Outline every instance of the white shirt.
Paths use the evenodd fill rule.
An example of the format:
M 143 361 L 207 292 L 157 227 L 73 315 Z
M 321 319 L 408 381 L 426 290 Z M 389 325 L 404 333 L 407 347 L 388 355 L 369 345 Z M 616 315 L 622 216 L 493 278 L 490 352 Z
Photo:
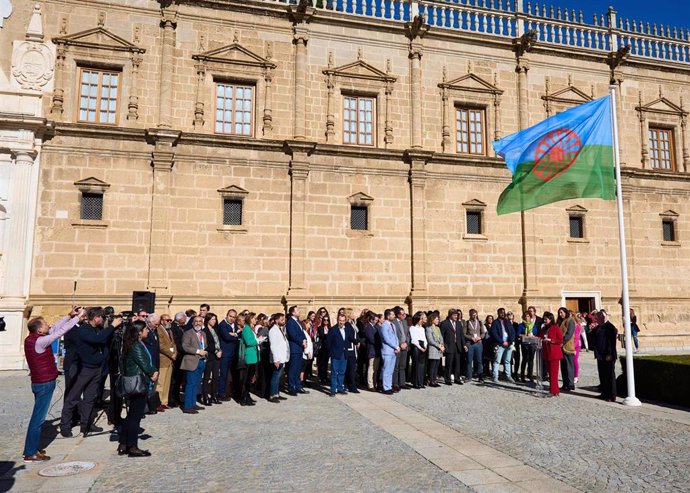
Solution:
M 269 331 L 269 340 L 271 355 L 271 362 L 286 363 L 289 359 L 289 347 L 288 342 L 281 328 L 276 323 Z
M 313 343 L 311 338 L 309 334 L 306 330 L 302 329 L 306 339 L 307 345 L 303 352 L 303 359 L 307 360 L 313 358 Z
M 426 349 L 428 347 L 425 330 L 422 326 L 418 325 L 409 328 L 410 331 L 411 343 L 421 349 Z M 424 347 L 422 348 L 419 341 L 424 341 Z

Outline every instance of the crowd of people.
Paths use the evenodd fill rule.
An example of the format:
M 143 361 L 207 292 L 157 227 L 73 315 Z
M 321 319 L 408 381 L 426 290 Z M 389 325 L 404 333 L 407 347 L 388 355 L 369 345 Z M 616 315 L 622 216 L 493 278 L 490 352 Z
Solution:
M 179 406 L 184 414 L 196 414 L 211 406 L 234 400 L 242 406 L 254 406 L 254 395 L 276 405 L 290 398 L 309 393 L 308 386 L 326 392 L 329 396 L 367 391 L 391 394 L 404 390 L 469 383 L 498 382 L 501 375 L 509 384 L 549 381 L 549 396 L 572 391 L 579 380 L 579 353 L 592 345 L 597 359 L 602 399 L 615 400 L 616 331 L 604 310 L 583 315 L 561 306 L 555 315 L 547 311 L 540 316 L 531 305 L 518 321 L 513 313 L 502 308 L 481 320 L 476 309 L 471 309 L 467 320 L 460 309 L 449 309 L 442 320 L 438 310 L 418 311 L 410 316 L 400 305 L 380 313 L 365 309 L 357 317 L 351 309 L 340 308 L 333 319 L 324 306 L 303 316 L 297 305 L 274 315 L 229 309 L 221 321 L 208 304 L 202 304 L 197 312 L 191 309 L 174 315 L 147 313 L 144 309 L 127 318 L 114 314 L 110 307 L 75 308 L 51 328 L 41 316 L 29 321 L 25 349 L 35 401 L 25 443 L 24 460 L 28 462 L 49 460 L 45 450 L 40 448 L 41 427 L 49 408 L 58 375 L 51 344 L 63 336 L 66 354 L 64 360 L 65 388 L 60 423 L 61 437 L 70 438 L 76 425 L 84 436 L 104 431 L 95 424 L 96 410 L 103 407 L 119 438 L 117 453 L 131 457 L 144 457 L 152 455 L 138 446 L 139 425 L 145 414 L 157 414 Z M 106 380 L 111 381 L 106 402 Z

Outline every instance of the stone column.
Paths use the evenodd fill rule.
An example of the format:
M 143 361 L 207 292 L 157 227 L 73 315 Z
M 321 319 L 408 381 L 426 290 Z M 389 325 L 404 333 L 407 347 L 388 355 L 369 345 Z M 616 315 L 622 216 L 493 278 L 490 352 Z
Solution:
M 147 289 L 154 291 L 159 294 L 165 294 L 169 292 L 168 270 L 167 266 L 170 259 L 170 215 L 171 203 L 170 192 L 175 155 L 174 149 L 181 132 L 158 129 L 154 129 L 148 131 L 148 136 L 155 144 L 151 162 L 152 170 L 152 195 L 149 263 L 149 269 L 147 279 Z
M 447 87 L 443 87 L 441 90 L 442 106 L 442 149 L 444 153 L 452 152 L 452 145 L 450 127 L 449 92 Z
M 131 58 L 132 72 L 128 109 L 127 120 L 138 120 L 138 78 L 139 68 L 142 61 L 142 56 L 137 53 L 133 53 Z
M 411 115 L 411 148 L 416 149 L 422 148 L 422 107 L 421 103 L 422 97 L 422 72 L 421 68 L 422 46 L 421 42 L 412 41 L 409 48 L 411 89 L 410 91 Z
M 307 45 L 309 37 L 309 31 L 307 27 L 302 25 L 295 25 L 293 28 L 293 42 L 295 45 L 295 68 L 294 91 L 294 115 L 293 138 L 296 140 L 306 140 L 306 107 L 307 77 Z
M 335 133 L 334 129 L 335 125 L 335 117 L 333 109 L 334 101 L 335 83 L 333 75 L 326 75 L 327 95 L 327 108 L 326 131 L 325 135 L 327 143 L 335 143 Z
M 690 171 L 690 152 L 688 147 L 687 126 L 687 113 L 684 113 L 681 117 L 681 137 L 682 151 L 683 167 L 683 171 L 686 172 Z M 681 108 L 682 106 L 682 99 L 681 101 Z
M 287 141 L 285 145 L 287 153 L 291 155 L 289 172 L 291 184 L 290 219 L 290 266 L 288 296 L 303 294 L 305 290 L 305 281 L 306 277 L 305 270 L 306 226 L 307 180 L 310 168 L 309 156 L 316 143 L 300 141 Z
M 197 74 L 197 81 L 194 116 L 193 124 L 195 129 L 201 129 L 204 125 L 204 112 L 203 89 L 206 73 L 206 65 L 203 63 L 197 63 L 195 67 Z
M 58 44 L 56 47 L 56 53 L 55 76 L 53 95 L 51 103 L 51 113 L 56 119 L 60 119 L 64 110 L 64 74 L 66 62 L 66 48 L 64 44 Z
M 165 8 L 161 10 L 161 18 L 160 25 L 163 31 L 162 36 L 161 62 L 160 75 L 158 127 L 165 128 L 172 128 L 172 110 L 173 88 L 175 35 L 177 15 L 177 11 L 169 8 Z
M 426 293 L 427 286 L 426 243 L 425 210 L 426 199 L 425 192 L 427 173 L 425 169 L 426 163 L 432 158 L 434 153 L 430 151 L 408 150 L 404 155 L 410 166 L 409 176 L 411 208 L 411 227 L 410 231 L 411 249 L 411 296 L 415 294 Z
M 384 132 L 384 142 L 386 149 L 392 144 L 394 139 L 393 134 L 393 130 L 392 123 L 390 119 L 390 97 L 392 93 L 392 82 L 386 82 L 385 91 L 385 109 Z
M 273 72 L 271 68 L 264 68 L 264 74 L 265 88 L 264 99 L 263 122 L 263 127 L 262 131 L 265 138 L 271 138 L 273 128 L 272 125 L 272 88 Z
M 9 222 L 6 234 L 10 241 L 8 250 L 5 254 L 5 263 L 6 267 L 5 276 L 6 281 L 3 292 L 3 297 L 26 299 L 28 295 L 31 261 L 26 261 L 23 257 L 27 251 L 32 251 L 32 242 L 33 220 L 32 211 L 35 207 L 36 191 L 32 185 L 36 152 L 29 150 L 17 150 L 12 152 L 13 163 L 10 174 L 10 190 L 8 200 L 9 208 L 8 212 Z M 32 132 L 24 131 L 29 134 L 33 137 Z
M 501 131 L 500 108 L 501 100 L 501 96 L 495 93 L 493 102 L 494 108 L 494 120 L 495 124 L 494 133 L 494 140 L 500 140 L 502 132 Z

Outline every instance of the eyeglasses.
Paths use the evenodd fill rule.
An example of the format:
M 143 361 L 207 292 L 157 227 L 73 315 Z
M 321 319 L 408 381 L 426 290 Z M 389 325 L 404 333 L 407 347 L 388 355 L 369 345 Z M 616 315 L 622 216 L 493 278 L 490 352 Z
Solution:
M 170 322 L 173 320 L 171 319 L 162 319 L 162 322 Z

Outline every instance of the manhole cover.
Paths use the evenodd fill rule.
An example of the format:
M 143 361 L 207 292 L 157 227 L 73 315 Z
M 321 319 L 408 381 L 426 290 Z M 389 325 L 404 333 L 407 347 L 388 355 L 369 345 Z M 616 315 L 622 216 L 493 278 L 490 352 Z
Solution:
M 72 461 L 51 466 L 41 469 L 38 474 L 47 477 L 59 477 L 73 475 L 81 473 L 90 470 L 96 466 L 96 464 L 92 462 L 78 461 Z

